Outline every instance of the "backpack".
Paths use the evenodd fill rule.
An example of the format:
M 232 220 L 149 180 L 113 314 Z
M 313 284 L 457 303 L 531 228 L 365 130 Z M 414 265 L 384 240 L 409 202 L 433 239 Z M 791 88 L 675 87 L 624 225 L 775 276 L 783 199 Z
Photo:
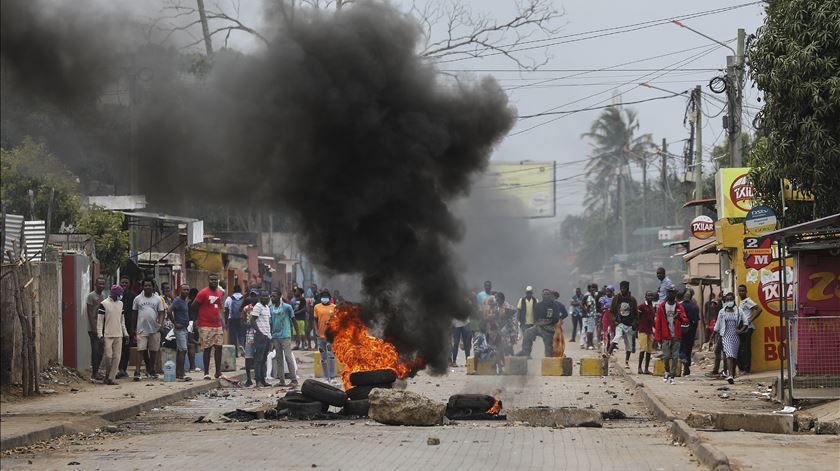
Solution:
M 231 317 L 233 317 L 240 313 L 241 316 L 241 309 L 244 298 L 242 295 L 239 299 L 234 298 L 236 297 L 231 297 L 230 313 Z

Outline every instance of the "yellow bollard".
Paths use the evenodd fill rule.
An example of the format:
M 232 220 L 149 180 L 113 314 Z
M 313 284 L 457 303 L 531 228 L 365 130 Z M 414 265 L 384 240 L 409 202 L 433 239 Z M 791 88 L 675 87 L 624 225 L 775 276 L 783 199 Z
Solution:
M 541 360 L 541 372 L 543 376 L 571 376 L 573 368 L 573 360 L 569 357 L 548 357 Z
M 528 367 L 527 357 L 523 356 L 506 356 L 505 359 L 504 374 L 509 375 L 527 375 Z
M 324 375 L 321 363 L 321 355 L 319 351 L 315 351 L 313 355 L 313 372 L 315 377 L 322 378 Z M 336 358 L 336 376 L 339 376 L 343 370 L 343 366 Z
M 483 360 L 476 360 L 474 356 L 467 359 L 467 375 L 496 375 L 496 363 L 495 359 Z
M 607 361 L 605 358 L 598 358 L 589 357 L 580 359 L 580 376 L 605 376 L 608 374 Z

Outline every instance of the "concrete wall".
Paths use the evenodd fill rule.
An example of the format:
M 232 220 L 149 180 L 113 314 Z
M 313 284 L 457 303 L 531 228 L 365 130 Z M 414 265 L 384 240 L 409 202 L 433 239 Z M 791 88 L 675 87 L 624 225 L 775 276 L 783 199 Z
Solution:
M 60 363 L 62 330 L 61 319 L 61 279 L 60 262 L 44 262 L 32 264 L 32 284 L 34 295 L 34 307 L 36 314 L 36 350 L 39 360 L 39 366 L 43 369 L 52 362 Z M 3 265 L 0 286 L 0 341 L 0 381 L 4 387 L 21 381 L 21 327 L 15 307 L 15 295 L 12 276 L 7 274 L 12 268 L 8 265 Z M 20 279 L 22 285 L 29 279 Z

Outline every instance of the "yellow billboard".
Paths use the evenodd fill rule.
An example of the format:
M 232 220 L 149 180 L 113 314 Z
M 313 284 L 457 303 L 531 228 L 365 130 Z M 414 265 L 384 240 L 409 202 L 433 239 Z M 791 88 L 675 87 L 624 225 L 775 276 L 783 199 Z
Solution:
M 723 168 L 718 171 L 716 175 L 716 186 L 717 212 L 718 219 L 727 218 L 744 218 L 749 210 L 753 208 L 755 190 L 749 177 L 750 167 L 743 167 L 741 168 Z
M 494 190 L 519 200 L 527 212 L 522 216 L 531 218 L 550 217 L 555 216 L 555 167 L 554 162 L 528 162 L 492 162 L 486 174 L 489 179 L 496 180 Z

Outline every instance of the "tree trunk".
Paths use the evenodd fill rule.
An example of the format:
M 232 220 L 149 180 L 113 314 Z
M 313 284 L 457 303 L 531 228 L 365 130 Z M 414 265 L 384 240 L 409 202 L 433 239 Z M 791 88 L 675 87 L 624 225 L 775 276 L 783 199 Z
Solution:
M 202 28 L 207 56 L 209 58 L 213 55 L 213 51 L 210 32 L 204 3 L 204 0 L 196 0 Z

